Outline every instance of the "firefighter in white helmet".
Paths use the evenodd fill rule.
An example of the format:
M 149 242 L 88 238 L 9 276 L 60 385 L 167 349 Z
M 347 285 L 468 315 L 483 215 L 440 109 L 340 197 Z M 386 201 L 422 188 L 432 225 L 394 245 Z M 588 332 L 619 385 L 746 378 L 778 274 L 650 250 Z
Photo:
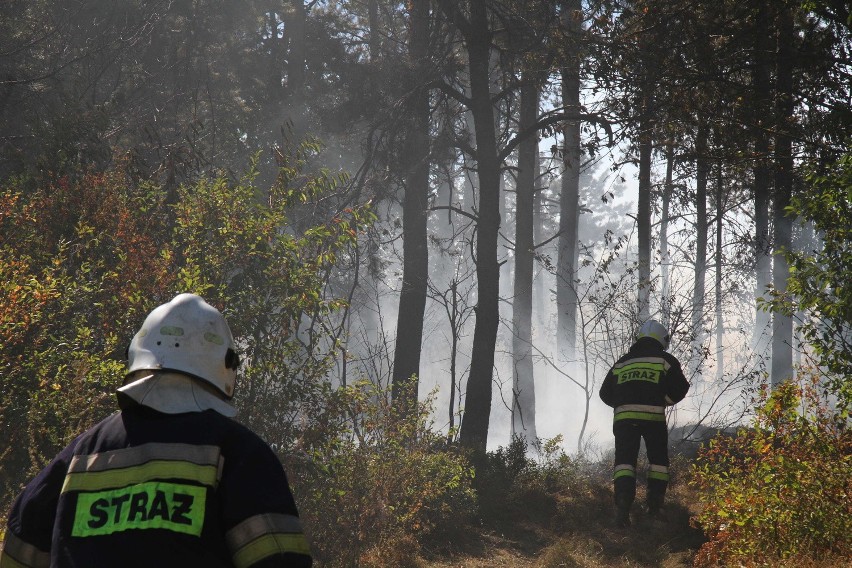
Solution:
M 662 509 L 669 478 L 668 435 L 665 412 L 666 407 L 675 404 L 684 398 L 689 388 L 689 384 L 677 359 L 667 351 L 670 341 L 669 331 L 656 320 L 648 320 L 640 327 L 636 341 L 625 355 L 619 359 L 609 371 L 598 394 L 604 403 L 614 408 L 615 461 L 613 479 L 616 510 L 616 526 L 630 527 L 630 510 L 636 494 L 636 467 L 641 438 L 645 441 L 649 468 L 647 475 L 647 503 L 649 519 L 664 520 Z
M 237 414 L 230 402 L 234 394 L 239 358 L 231 332 L 221 313 L 195 294 L 182 294 L 151 312 L 129 346 L 127 379 L 117 394 L 121 410 L 79 436 L 25 487 L 14 503 L 9 518 L 0 567 L 188 567 L 309 567 L 313 563 L 284 470 L 272 450 L 254 433 L 229 418 Z

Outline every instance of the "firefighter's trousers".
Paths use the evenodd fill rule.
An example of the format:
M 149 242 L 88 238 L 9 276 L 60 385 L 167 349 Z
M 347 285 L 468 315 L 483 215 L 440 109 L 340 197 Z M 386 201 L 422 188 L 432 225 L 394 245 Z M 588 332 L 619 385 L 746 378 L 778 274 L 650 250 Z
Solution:
M 665 421 L 656 421 L 636 419 L 625 419 L 614 422 L 613 429 L 615 440 L 614 494 L 616 505 L 619 509 L 628 510 L 634 501 L 636 492 L 636 468 L 641 439 L 644 438 L 649 466 L 647 474 L 647 503 L 650 510 L 655 511 L 662 507 L 669 478 L 668 437 L 667 427 Z

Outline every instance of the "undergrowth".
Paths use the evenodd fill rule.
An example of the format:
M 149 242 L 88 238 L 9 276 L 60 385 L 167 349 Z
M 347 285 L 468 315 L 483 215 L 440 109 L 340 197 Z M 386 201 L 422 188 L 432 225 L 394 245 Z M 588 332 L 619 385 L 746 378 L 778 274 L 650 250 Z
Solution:
M 694 485 L 703 506 L 694 522 L 706 532 L 709 539 L 696 556 L 695 567 L 738 566 L 784 566 L 845 565 L 852 556 L 852 436 L 819 393 L 818 379 L 804 384 L 784 383 L 770 393 L 765 391 L 752 428 L 742 428 L 734 437 L 718 437 L 700 455 L 694 470 Z

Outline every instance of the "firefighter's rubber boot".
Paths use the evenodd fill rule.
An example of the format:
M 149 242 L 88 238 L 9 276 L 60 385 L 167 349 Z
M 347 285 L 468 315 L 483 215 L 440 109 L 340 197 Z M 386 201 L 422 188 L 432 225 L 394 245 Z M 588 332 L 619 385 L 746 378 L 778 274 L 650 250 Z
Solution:
M 616 513 L 614 523 L 617 528 L 627 528 L 631 526 L 630 511 L 634 499 L 634 495 L 631 492 L 619 491 L 617 487 L 614 495 L 615 499 Z
M 629 509 L 617 508 L 615 517 L 614 522 L 616 528 L 628 528 L 631 526 L 631 522 L 629 513 Z
M 662 495 L 652 494 L 648 496 L 647 509 L 647 515 L 650 521 L 656 524 L 664 524 L 668 522 L 668 518 L 662 507 L 664 499 Z

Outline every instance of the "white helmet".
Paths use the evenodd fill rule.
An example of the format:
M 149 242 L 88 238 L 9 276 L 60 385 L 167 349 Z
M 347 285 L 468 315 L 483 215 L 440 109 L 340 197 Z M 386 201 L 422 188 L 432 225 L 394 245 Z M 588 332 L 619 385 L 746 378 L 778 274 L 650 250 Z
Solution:
M 670 334 L 666 328 L 656 320 L 648 320 L 642 324 L 637 335 L 637 338 L 650 337 L 658 341 L 662 346 L 664 350 L 668 349 L 670 342 Z
M 205 381 L 217 389 L 229 400 L 234 394 L 239 360 L 232 335 L 228 325 L 221 313 L 197 295 L 184 293 L 177 296 L 171 301 L 156 308 L 148 316 L 132 340 L 128 350 L 128 376 L 137 371 L 145 370 L 178 372 Z

